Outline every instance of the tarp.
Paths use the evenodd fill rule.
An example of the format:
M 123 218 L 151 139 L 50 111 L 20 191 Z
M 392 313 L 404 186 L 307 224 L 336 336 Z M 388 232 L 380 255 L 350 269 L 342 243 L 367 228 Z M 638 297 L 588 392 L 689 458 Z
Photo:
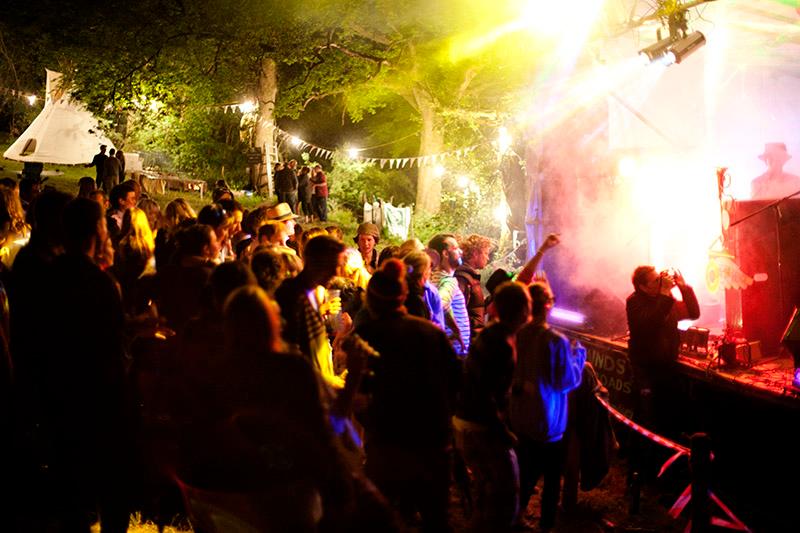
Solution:
M 97 120 L 81 103 L 71 98 L 68 92 L 61 87 L 61 74 L 47 69 L 47 82 L 45 103 L 41 112 L 25 131 L 3 154 L 5 158 L 16 161 L 74 165 L 89 163 L 98 151 L 101 144 L 105 144 L 109 149 L 115 146 L 99 128 Z

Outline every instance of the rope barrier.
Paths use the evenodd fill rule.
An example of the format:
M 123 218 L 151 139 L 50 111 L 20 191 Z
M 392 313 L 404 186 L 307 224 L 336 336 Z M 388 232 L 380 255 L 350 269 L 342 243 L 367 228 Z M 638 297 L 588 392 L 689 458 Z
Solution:
M 676 452 L 664 463 L 658 473 L 658 478 L 681 456 L 691 457 L 691 450 L 651 431 L 632 421 L 616 409 L 605 399 L 596 392 L 595 397 L 608 411 L 613 417 L 636 432 L 659 444 Z M 711 500 L 718 506 L 727 517 L 727 519 L 712 517 L 711 522 L 714 526 L 740 531 L 751 531 L 714 493 L 710 491 Z M 669 515 L 674 519 L 678 517 L 688 504 L 691 499 L 691 482 L 678 498 L 669 511 Z M 713 461 L 713 452 L 710 457 Z

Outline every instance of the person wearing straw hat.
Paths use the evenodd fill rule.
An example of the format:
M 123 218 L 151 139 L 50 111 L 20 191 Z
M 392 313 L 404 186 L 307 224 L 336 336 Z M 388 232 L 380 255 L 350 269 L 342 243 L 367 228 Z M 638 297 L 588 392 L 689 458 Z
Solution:
M 785 143 L 766 143 L 764 153 L 758 156 L 768 166 L 767 171 L 751 182 L 751 199 L 755 200 L 766 199 L 779 199 L 791 195 L 800 191 L 800 177 L 783 171 L 783 167 L 790 158 Z
M 300 217 L 294 214 L 289 204 L 284 201 L 266 209 L 266 218 L 268 221 L 280 223 L 283 227 L 282 235 L 281 238 L 283 246 L 286 246 L 286 242 L 295 232 L 295 220 Z

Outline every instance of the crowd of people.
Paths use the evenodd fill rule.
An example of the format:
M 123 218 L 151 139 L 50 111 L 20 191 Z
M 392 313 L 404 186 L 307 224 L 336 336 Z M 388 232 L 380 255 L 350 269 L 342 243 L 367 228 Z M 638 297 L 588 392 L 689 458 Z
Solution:
M 373 223 L 360 224 L 349 249 L 338 226 L 301 227 L 295 209 L 308 207 L 306 192 L 279 188 L 280 203 L 245 210 L 222 183 L 198 214 L 181 198 L 161 207 L 133 180 L 115 183 L 104 174 L 102 179 L 83 178 L 77 197 L 52 189 L 37 192 L 24 209 L 16 182 L 0 183 L 3 307 L 0 348 L 4 349 L 3 421 L 10 437 L 3 440 L 6 481 L 15 487 L 16 497 L 6 501 L 11 530 L 87 531 L 97 512 L 103 531 L 126 531 L 129 513 L 152 495 L 154 478 L 182 487 L 196 531 L 214 530 L 216 514 L 195 503 L 205 499 L 258 530 L 395 530 L 419 523 L 425 531 L 447 531 L 450 479 L 458 480 L 472 504 L 472 523 L 476 531 L 503 531 L 527 526 L 525 511 L 539 478 L 544 475 L 540 529 L 555 527 L 569 418 L 569 393 L 579 387 L 599 388 L 596 378 L 586 379 L 585 352 L 547 325 L 554 298 L 548 283 L 535 273 L 544 254 L 560 242 L 551 234 L 516 276 L 499 269 L 481 283 L 493 244 L 486 236 L 439 234 L 426 245 L 415 239 L 379 250 L 380 230 Z M 311 193 L 311 211 L 324 223 L 326 211 L 312 201 L 328 194 Z M 672 307 L 660 287 L 653 296 L 667 313 Z M 319 190 L 325 179 L 321 169 L 308 180 Z

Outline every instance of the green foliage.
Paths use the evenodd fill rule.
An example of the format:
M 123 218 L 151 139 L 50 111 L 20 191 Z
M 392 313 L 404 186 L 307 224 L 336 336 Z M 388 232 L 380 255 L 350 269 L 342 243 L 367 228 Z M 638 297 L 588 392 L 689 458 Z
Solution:
M 328 174 L 330 193 L 339 208 L 347 209 L 360 218 L 363 211 L 364 199 L 371 200 L 376 197 L 386 201 L 391 200 L 394 205 L 409 205 L 413 203 L 414 197 L 414 188 L 406 173 L 399 170 L 385 170 L 374 164 L 352 160 L 344 155 L 338 155 L 334 160 L 334 167 Z

